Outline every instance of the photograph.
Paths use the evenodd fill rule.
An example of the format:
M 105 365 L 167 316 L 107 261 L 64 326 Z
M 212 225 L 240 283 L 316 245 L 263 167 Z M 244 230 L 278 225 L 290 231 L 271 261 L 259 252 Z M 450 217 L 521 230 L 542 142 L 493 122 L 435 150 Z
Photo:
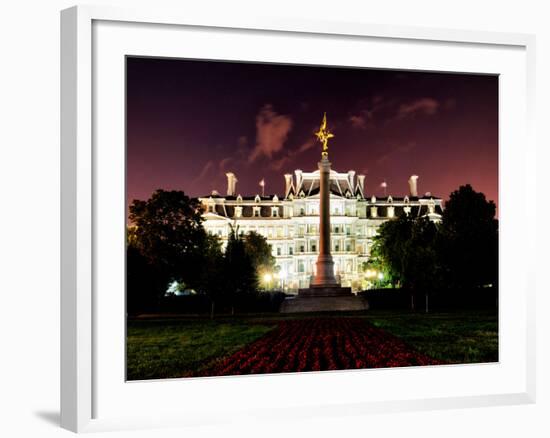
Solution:
M 210 377 L 492 363 L 499 361 L 499 76 L 495 74 L 403 70 L 357 67 L 125 56 L 126 192 L 125 226 L 126 238 L 126 381 Z

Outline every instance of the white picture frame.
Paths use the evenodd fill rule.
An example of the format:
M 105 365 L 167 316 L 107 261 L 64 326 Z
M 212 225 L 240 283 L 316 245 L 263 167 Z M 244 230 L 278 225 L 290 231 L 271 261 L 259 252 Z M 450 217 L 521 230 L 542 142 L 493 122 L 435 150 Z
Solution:
M 502 70 L 508 64 L 515 73 L 503 73 L 486 58 L 487 67 L 479 69 L 518 81 L 505 86 L 518 89 L 512 98 L 518 100 L 520 108 L 508 113 L 508 107 L 502 107 L 501 132 L 501 154 L 499 207 L 501 224 L 505 231 L 504 248 L 528 251 L 535 242 L 535 146 L 533 131 L 535 39 L 532 35 L 384 26 L 362 23 L 321 22 L 298 18 L 242 17 L 230 20 L 215 15 L 199 16 L 188 11 L 130 10 L 104 7 L 78 6 L 61 12 L 61 328 L 61 426 L 75 432 L 201 424 L 208 423 L 215 412 L 217 422 L 233 419 L 266 418 L 284 414 L 293 418 L 349 414 L 361 415 L 374 412 L 394 412 L 410 410 L 530 403 L 535 401 L 534 276 L 528 260 L 515 266 L 518 301 L 515 310 L 506 298 L 501 307 L 499 336 L 503 353 L 514 351 L 517 356 L 507 355 L 493 368 L 483 365 L 426 368 L 413 370 L 385 370 L 279 376 L 254 376 L 234 378 L 195 379 L 185 384 L 187 393 L 218 394 L 222 404 L 224 391 L 234 391 L 236 383 L 244 394 L 258 394 L 262 391 L 273 391 L 273 406 L 254 406 L 236 398 L 234 411 L 222 411 L 215 403 L 207 414 L 200 402 L 194 414 L 182 415 L 183 409 L 168 412 L 163 406 L 145 407 L 149 415 L 131 414 L 132 410 L 115 412 L 120 397 L 134 398 L 140 394 L 167 394 L 168 400 L 182 391 L 182 381 L 117 383 L 130 391 L 109 394 L 114 406 L 103 408 L 107 383 L 120 378 L 120 370 L 107 377 L 106 354 L 97 354 L 105 345 L 105 329 L 117 335 L 112 351 L 119 365 L 124 328 L 120 326 L 120 295 L 115 306 L 107 307 L 108 300 L 98 300 L 98 291 L 104 283 L 101 256 L 104 246 L 97 240 L 100 234 L 125 230 L 116 216 L 112 229 L 104 223 L 109 220 L 98 206 L 103 202 L 120 207 L 118 198 L 106 199 L 104 185 L 113 183 L 115 195 L 124 176 L 119 143 L 108 165 L 103 154 L 97 154 L 98 143 L 110 142 L 95 125 L 101 122 L 103 101 L 97 87 L 107 65 L 104 61 L 125 52 L 125 46 L 114 40 L 119 25 L 136 35 L 148 28 L 150 32 L 197 31 L 204 35 L 233 31 L 243 41 L 251 38 L 336 38 L 340 45 L 384 42 L 439 51 L 447 44 L 474 50 L 478 49 L 503 53 Z M 429 397 L 416 388 L 370 399 L 334 389 L 361 379 L 374 386 L 374 379 L 406 382 L 411 373 L 420 379 L 457 379 L 465 388 L 449 393 L 432 388 Z M 302 385 L 306 394 L 287 406 L 276 395 L 277 386 Z M 475 392 L 467 388 L 470 379 L 488 380 L 498 374 L 492 385 Z M 325 390 L 334 395 L 331 403 L 320 400 L 316 388 L 320 382 L 326 384 Z M 519 217 L 511 202 L 518 197 L 531 209 Z M 420 69 L 437 70 L 444 60 L 435 59 L 416 66 Z M 124 78 L 116 75 L 110 95 L 119 96 Z M 523 241 L 516 240 L 510 230 L 522 225 Z M 227 50 L 221 50 L 224 56 L 209 52 L 210 59 L 227 59 Z M 509 253 L 501 253 L 501 266 L 507 267 Z M 163 56 L 170 56 L 170 47 L 165 40 Z M 498 385 L 512 376 L 513 385 Z M 112 48 L 106 49 L 105 40 L 112 37 Z M 515 150 L 510 144 L 520 141 L 523 146 Z M 516 326 L 513 337 L 507 329 L 511 324 Z M 124 126 L 113 126 L 119 137 Z M 105 174 L 117 174 L 110 181 L 104 179 Z M 508 365 L 508 357 L 512 363 L 508 371 L 499 374 Z M 462 72 L 458 56 L 454 67 Z M 149 48 L 155 54 L 154 37 Z M 313 54 L 310 62 L 322 62 Z M 511 182 L 513 164 L 518 167 Z M 116 293 L 124 294 L 124 289 L 114 287 Z M 514 311 L 519 315 L 515 321 L 510 321 Z M 102 59 L 101 67 L 94 63 Z M 294 62 L 300 59 L 298 51 Z

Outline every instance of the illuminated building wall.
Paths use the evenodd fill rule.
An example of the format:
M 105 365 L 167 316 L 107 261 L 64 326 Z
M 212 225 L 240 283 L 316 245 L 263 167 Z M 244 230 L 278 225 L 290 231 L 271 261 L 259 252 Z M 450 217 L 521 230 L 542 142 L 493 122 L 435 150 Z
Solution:
M 275 287 L 291 292 L 309 286 L 311 276 L 315 275 L 315 265 L 319 248 L 319 171 L 307 173 L 297 169 L 294 174 L 285 174 L 285 191 L 284 195 L 255 196 L 241 196 L 236 189 L 237 179 L 233 173 L 227 173 L 228 185 L 227 196 L 215 192 L 199 199 L 204 208 L 204 227 L 210 233 L 218 236 L 225 243 L 230 232 L 230 226 L 237 227 L 240 233 L 254 231 L 267 238 L 280 271 Z M 367 195 L 364 175 L 356 176 L 354 171 L 343 173 L 332 171 L 330 179 L 331 237 L 332 253 L 335 264 L 335 274 L 344 286 L 351 286 L 355 291 L 365 287 L 366 275 L 361 265 L 368 260 L 373 237 L 381 223 L 404 214 L 429 217 L 432 221 L 441 221 L 442 200 L 427 193 L 423 196 L 416 196 L 416 176 L 412 176 L 409 182 L 411 195 L 400 197 Z

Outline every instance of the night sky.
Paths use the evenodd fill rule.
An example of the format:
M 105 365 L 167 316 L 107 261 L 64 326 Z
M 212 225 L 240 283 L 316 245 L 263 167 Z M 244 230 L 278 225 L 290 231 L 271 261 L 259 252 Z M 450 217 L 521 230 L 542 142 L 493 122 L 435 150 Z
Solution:
M 447 199 L 451 191 L 468 182 L 496 203 L 498 195 L 498 80 L 496 76 L 262 64 L 255 64 L 144 58 L 127 58 L 127 200 L 147 199 L 156 188 L 183 190 L 189 196 L 208 195 L 214 188 L 224 195 L 226 190 L 226 172 L 233 171 L 238 179 L 237 192 L 244 196 L 260 193 L 259 181 L 265 177 L 266 194 L 284 194 L 284 173 L 316 170 L 322 148 L 313 136 L 326 110 L 329 128 L 336 136 L 329 142 L 329 157 L 333 169 L 340 172 L 351 170 L 366 174 L 366 194 L 383 196 L 382 181 L 387 181 L 387 194 L 402 196 L 408 193 L 407 179 L 412 174 L 418 174 L 419 195 L 429 191 L 434 195 Z

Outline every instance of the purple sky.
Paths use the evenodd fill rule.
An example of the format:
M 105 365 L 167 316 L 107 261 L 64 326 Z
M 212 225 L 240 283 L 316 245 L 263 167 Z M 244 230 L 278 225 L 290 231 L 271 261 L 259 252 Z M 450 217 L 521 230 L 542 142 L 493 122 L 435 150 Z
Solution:
M 387 180 L 387 194 L 402 196 L 408 192 L 407 178 L 412 174 L 419 175 L 419 193 L 429 192 L 444 199 L 460 185 L 469 183 L 496 203 L 498 195 L 498 80 L 496 76 L 280 65 L 215 62 L 146 58 L 127 58 L 127 200 L 147 199 L 156 188 L 183 190 L 189 196 L 208 195 L 214 188 L 223 194 L 226 190 L 226 172 L 233 171 L 238 178 L 237 193 L 252 195 L 260 192 L 259 181 L 265 177 L 267 195 L 284 191 L 284 174 L 299 169 L 311 171 L 316 169 L 322 147 L 313 136 L 326 110 L 329 128 L 336 135 L 329 144 L 329 156 L 333 169 L 343 173 L 350 170 L 366 174 L 367 195 L 382 195 L 381 182 Z

